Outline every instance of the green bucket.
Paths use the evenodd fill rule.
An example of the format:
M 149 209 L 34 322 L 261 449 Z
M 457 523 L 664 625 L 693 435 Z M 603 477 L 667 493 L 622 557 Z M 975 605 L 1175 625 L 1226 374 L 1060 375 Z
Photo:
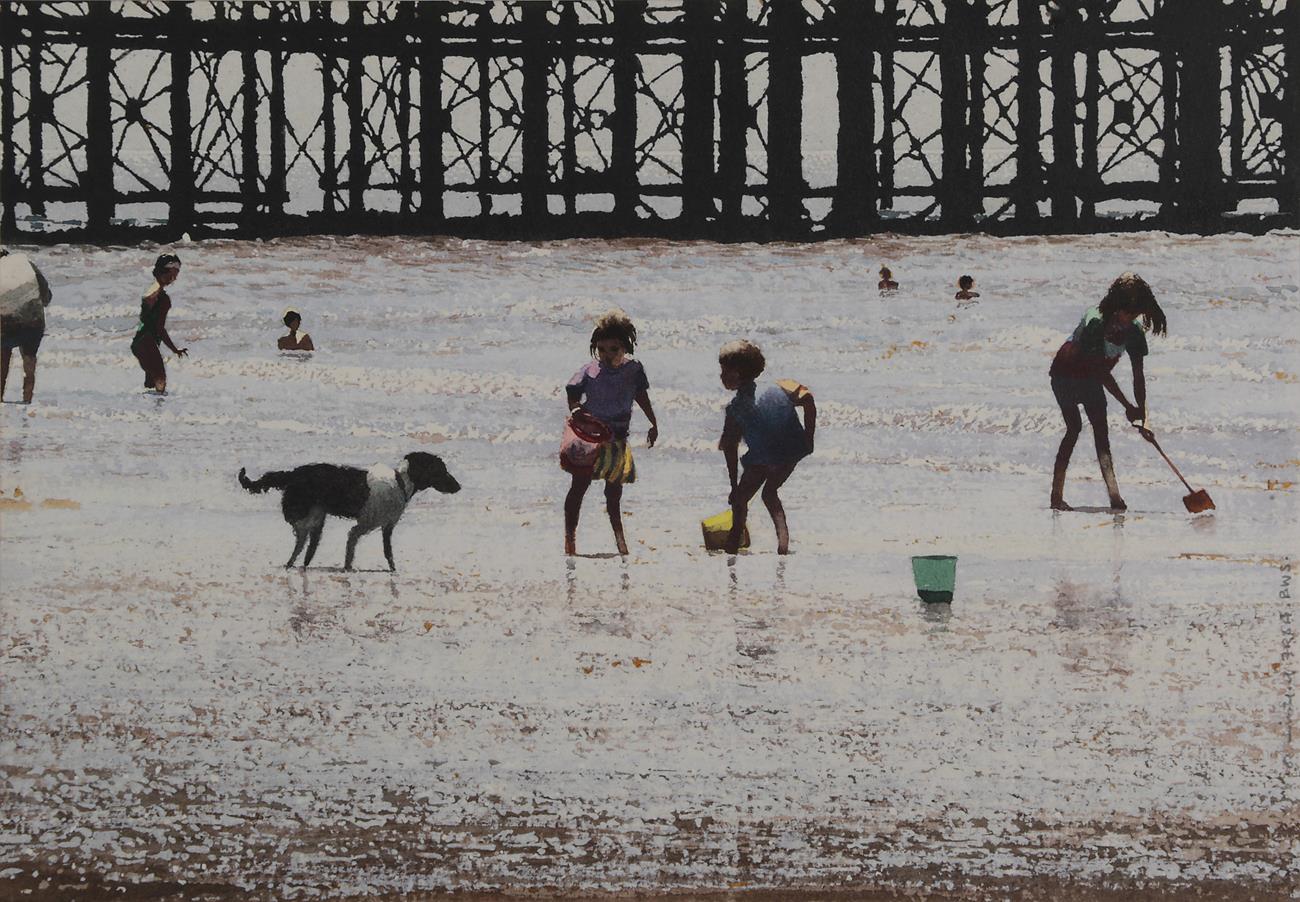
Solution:
M 914 579 L 918 595 L 923 601 L 931 603 L 951 603 L 954 594 L 957 557 L 942 555 L 927 555 L 925 556 L 913 556 L 911 560 Z

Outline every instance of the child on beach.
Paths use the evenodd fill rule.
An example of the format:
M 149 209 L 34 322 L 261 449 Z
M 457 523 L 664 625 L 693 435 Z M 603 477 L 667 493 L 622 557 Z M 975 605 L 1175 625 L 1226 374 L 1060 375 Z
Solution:
M 1145 330 L 1163 336 L 1167 331 L 1167 321 L 1148 284 L 1134 273 L 1124 273 L 1112 283 L 1098 307 L 1089 308 L 1069 339 L 1059 348 L 1050 368 L 1051 385 L 1066 424 L 1066 432 L 1059 447 L 1054 466 L 1050 503 L 1052 510 L 1072 510 L 1062 497 L 1067 468 L 1082 425 L 1078 407 L 1082 405 L 1093 431 L 1099 464 L 1113 511 L 1127 510 L 1116 483 L 1108 436 L 1104 388 L 1124 406 L 1127 420 L 1141 424 L 1145 438 L 1146 398 L 1143 358 L 1148 352 Z M 1123 353 L 1127 352 L 1131 363 L 1135 403 L 1130 404 L 1111 373 Z
M 179 256 L 172 254 L 164 254 L 158 257 L 153 269 L 154 283 L 141 299 L 140 322 L 132 342 L 131 349 L 145 374 L 144 384 L 146 389 L 152 389 L 161 394 L 166 393 L 166 373 L 158 345 L 164 342 L 177 357 L 185 357 L 188 352 L 188 348 L 177 348 L 168 334 L 165 326 L 167 315 L 171 307 L 170 298 L 165 289 L 178 278 L 181 266 Z
M 755 382 L 766 366 L 761 349 L 744 340 L 726 344 L 719 352 L 720 377 L 724 387 L 737 393 L 728 404 L 719 448 L 724 454 L 731 487 L 729 497 L 733 518 L 731 531 L 725 547 L 728 553 L 734 554 L 738 551 L 746 522 L 749 501 L 761 488 L 763 501 L 772 517 L 777 532 L 778 554 L 787 554 L 789 550 L 788 526 L 778 492 L 801 459 L 813 452 L 816 421 L 816 409 L 812 393 L 807 387 L 791 380 L 780 380 L 760 386 Z M 738 449 L 742 437 L 749 449 L 739 463 L 744 465 L 744 472 L 737 479 Z M 803 407 L 804 421 L 800 424 L 795 407 Z
M 19 348 L 23 370 L 22 400 L 24 404 L 30 404 L 33 398 L 38 350 L 45 333 L 46 323 L 45 309 L 52 299 L 52 293 L 44 275 L 38 267 L 23 254 L 11 254 L 5 249 L 0 249 L 0 279 L 4 282 L 2 295 L 6 305 L 0 308 L 0 400 L 2 400 L 14 349 Z
M 638 331 L 622 311 L 611 311 L 598 319 L 590 339 L 590 352 L 594 359 L 580 368 L 565 386 L 570 413 L 582 408 L 611 428 L 613 440 L 601 446 L 593 468 L 576 468 L 561 456 L 561 466 L 572 475 L 572 483 L 565 500 L 565 555 L 576 555 L 576 532 L 582 500 L 593 479 L 604 479 L 607 512 L 620 556 L 628 554 L 620 508 L 623 485 L 634 483 L 636 474 L 628 438 L 633 402 L 639 405 L 650 424 L 647 436 L 647 448 L 653 448 L 658 436 L 657 422 L 648 393 L 649 384 L 642 363 L 629 357 L 634 351 Z
M 878 290 L 883 291 L 893 291 L 898 289 L 898 282 L 893 280 L 891 270 L 886 266 L 882 266 L 879 272 L 880 280 L 878 283 Z
M 974 277 L 968 275 L 962 275 L 957 282 L 959 290 L 954 296 L 957 301 L 969 301 L 980 297 L 980 293 L 973 290 L 975 283 Z
M 280 337 L 277 342 L 278 349 L 284 351 L 315 351 L 314 345 L 309 335 L 305 332 L 299 335 L 298 331 L 301 324 L 301 316 L 296 310 L 287 309 L 283 317 L 283 322 L 289 330 L 288 334 Z

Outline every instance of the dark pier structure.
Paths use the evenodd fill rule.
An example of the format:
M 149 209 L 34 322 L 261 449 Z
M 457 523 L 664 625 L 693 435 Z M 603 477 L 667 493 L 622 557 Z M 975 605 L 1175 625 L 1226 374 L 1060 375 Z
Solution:
M 531 0 L 526 2 L 0 2 L 1 234 L 6 241 L 127 241 L 217 235 L 263 237 L 306 233 L 435 234 L 534 239 L 575 236 L 802 240 L 872 234 L 973 231 L 1038 234 L 1157 229 L 1187 232 L 1252 231 L 1300 225 L 1299 3 L 1274 0 Z

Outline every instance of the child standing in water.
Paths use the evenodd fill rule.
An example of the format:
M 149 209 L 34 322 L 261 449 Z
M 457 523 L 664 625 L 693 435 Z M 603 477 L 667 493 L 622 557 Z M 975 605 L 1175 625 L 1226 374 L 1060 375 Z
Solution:
M 1050 369 L 1051 385 L 1067 427 L 1056 456 L 1050 499 L 1051 509 L 1067 511 L 1073 509 L 1064 501 L 1063 492 L 1067 468 L 1083 423 L 1077 408 L 1082 405 L 1093 431 L 1099 465 L 1108 490 L 1111 509 L 1119 511 L 1128 509 L 1117 486 L 1109 443 L 1104 389 L 1124 406 L 1127 420 L 1145 425 L 1147 414 L 1143 359 L 1148 353 L 1145 330 L 1163 336 L 1167 331 L 1167 321 L 1148 284 L 1134 273 L 1125 273 L 1113 282 L 1099 306 L 1087 309 L 1071 337 L 1059 348 Z M 1121 355 L 1127 352 L 1131 363 L 1135 403 L 1130 404 L 1111 373 Z
M 296 310 L 287 309 L 283 317 L 283 321 L 289 332 L 278 339 L 277 346 L 279 350 L 288 351 L 315 351 L 314 344 L 308 334 L 303 332 L 299 335 L 299 329 L 301 325 L 301 316 Z
M 576 555 L 576 532 L 582 500 L 593 479 L 604 479 L 607 512 L 620 556 L 628 554 L 620 508 L 623 485 L 633 483 L 636 475 L 628 438 L 633 402 L 640 406 L 650 424 L 647 436 L 647 447 L 653 447 L 658 437 L 657 423 L 648 393 L 648 380 L 641 362 L 628 358 L 634 351 L 638 331 L 622 311 L 611 311 L 598 320 L 590 339 L 590 352 L 594 359 L 579 369 L 565 387 L 570 412 L 582 408 L 607 425 L 614 439 L 601 447 L 593 467 L 586 470 L 575 468 L 562 457 L 561 464 L 572 475 L 572 483 L 565 500 L 565 555 Z
M 735 554 L 738 550 L 745 526 L 749 502 L 761 487 L 763 501 L 772 517 L 777 532 L 778 554 L 787 554 L 789 550 L 789 532 L 778 490 L 790 476 L 798 462 L 813 451 L 816 420 L 816 408 L 811 390 L 797 382 L 783 379 L 760 387 L 756 381 L 765 368 L 765 360 L 758 346 L 743 340 L 724 345 L 719 354 L 720 377 L 724 387 L 737 393 L 728 404 L 719 449 L 724 453 L 731 489 L 729 497 L 733 517 L 732 528 L 725 547 L 728 553 Z M 738 448 L 742 437 L 747 445 L 747 453 L 738 461 Z M 803 407 L 804 423 L 800 423 L 795 407 Z M 738 463 L 744 464 L 744 473 L 737 478 Z
M 164 254 L 158 257 L 153 269 L 154 283 L 141 299 L 140 322 L 130 348 L 145 373 L 144 385 L 146 389 L 153 389 L 160 394 L 166 393 L 166 373 L 158 345 L 163 342 L 179 358 L 188 354 L 188 348 L 177 348 L 168 334 L 165 326 L 167 315 L 171 307 L 170 298 L 165 289 L 178 278 L 181 266 L 180 258 L 173 254 Z
M 958 281 L 958 291 L 954 296 L 957 301 L 969 301 L 980 297 L 979 292 L 974 291 L 975 281 L 973 277 L 969 275 L 962 275 Z
M 882 265 L 879 271 L 880 279 L 878 283 L 878 290 L 882 292 L 898 290 L 898 281 L 893 280 L 892 272 L 889 267 Z

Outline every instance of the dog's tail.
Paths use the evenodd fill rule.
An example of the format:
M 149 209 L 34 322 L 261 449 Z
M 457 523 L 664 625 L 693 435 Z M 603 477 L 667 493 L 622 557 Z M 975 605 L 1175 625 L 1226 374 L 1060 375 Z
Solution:
M 248 479 L 245 469 L 241 468 L 238 474 L 238 479 L 242 487 L 251 493 L 262 493 L 271 488 L 282 489 L 288 485 L 292 473 L 285 471 L 271 471 L 264 474 L 262 478 L 255 480 Z

